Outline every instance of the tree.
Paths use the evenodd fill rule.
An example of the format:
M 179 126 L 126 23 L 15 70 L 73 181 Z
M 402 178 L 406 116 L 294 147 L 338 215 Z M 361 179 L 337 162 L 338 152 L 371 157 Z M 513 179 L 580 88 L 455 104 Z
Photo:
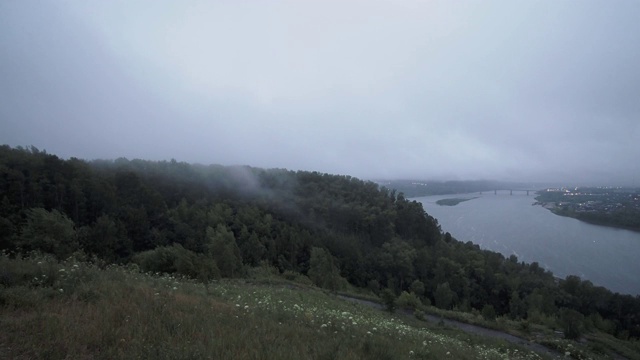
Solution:
M 383 302 L 385 305 L 386 310 L 391 313 L 395 312 L 396 306 L 396 299 L 395 295 L 392 290 L 388 289 L 390 288 L 385 288 L 381 293 L 381 298 Z
M 570 339 L 577 339 L 581 336 L 582 332 L 584 317 L 583 315 L 573 309 L 563 308 L 560 312 L 560 323 L 563 329 L 565 338 Z
M 308 273 L 309 278 L 319 287 L 326 288 L 334 291 L 338 289 L 340 282 L 340 276 L 338 267 L 336 266 L 332 255 L 323 248 L 313 247 L 311 250 L 310 267 Z
M 218 223 L 217 228 L 207 227 L 206 231 L 206 235 L 208 243 L 207 253 L 214 259 L 222 277 L 232 277 L 237 276 L 242 266 L 242 258 L 233 233 L 224 225 Z
M 525 303 L 520 297 L 517 291 L 513 291 L 510 298 L 509 304 L 510 314 L 511 318 L 516 319 L 516 320 L 525 317 L 527 308 Z
M 440 308 L 445 309 L 449 309 L 452 305 L 454 296 L 454 292 L 450 288 L 449 283 L 446 282 L 438 285 L 435 292 L 434 296 L 435 300 L 435 305 Z
M 132 254 L 132 245 L 127 235 L 126 230 L 122 224 L 118 221 L 114 221 L 109 215 L 103 215 L 96 220 L 91 226 L 81 228 L 80 235 L 80 240 L 84 250 L 89 253 L 94 254 L 106 260 L 113 262 L 126 258 Z
M 496 312 L 493 306 L 489 304 L 487 304 L 483 307 L 482 311 L 482 315 L 485 320 L 490 321 L 495 321 L 496 319 Z
M 419 296 L 423 296 L 425 292 L 425 286 L 423 282 L 419 280 L 415 280 L 411 285 L 411 291 L 417 295 Z
M 63 214 L 56 210 L 48 211 L 42 208 L 33 208 L 27 211 L 27 218 L 26 223 L 22 229 L 19 244 L 23 250 L 38 250 L 56 255 L 60 259 L 66 258 L 79 248 L 73 221 Z

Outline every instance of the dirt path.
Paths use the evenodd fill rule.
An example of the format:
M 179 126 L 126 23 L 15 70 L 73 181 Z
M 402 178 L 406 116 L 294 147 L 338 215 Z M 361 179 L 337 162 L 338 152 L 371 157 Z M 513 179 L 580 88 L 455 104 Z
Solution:
M 468 333 L 483 336 L 502 339 L 511 343 L 521 346 L 537 353 L 556 358 L 564 357 L 564 355 L 554 350 L 539 344 L 531 342 L 525 339 L 503 332 L 457 321 L 427 314 L 425 318 L 431 322 L 437 323 L 441 321 L 446 325 L 452 327 L 457 328 Z M 350 297 L 342 295 L 338 295 L 339 298 L 349 301 L 358 303 L 378 309 L 383 310 L 384 308 L 382 305 L 374 302 Z M 407 311 L 402 311 L 403 314 L 411 316 L 412 314 Z

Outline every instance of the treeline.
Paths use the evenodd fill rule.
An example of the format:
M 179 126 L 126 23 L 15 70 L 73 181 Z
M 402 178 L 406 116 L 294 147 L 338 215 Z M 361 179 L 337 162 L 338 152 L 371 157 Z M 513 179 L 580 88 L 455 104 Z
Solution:
M 104 263 L 136 263 L 145 271 L 176 272 L 204 280 L 221 277 L 242 277 L 256 267 L 267 267 L 286 276 L 335 290 L 343 289 L 347 283 L 379 293 L 391 293 L 406 301 L 432 304 L 440 308 L 480 312 L 554 326 L 564 326 L 565 333 L 574 328 L 596 328 L 623 338 L 640 337 L 640 298 L 611 292 L 575 277 L 559 280 L 536 264 L 526 264 L 480 248 L 472 243 L 463 243 L 442 232 L 436 219 L 426 214 L 420 203 L 406 199 L 402 194 L 356 178 L 311 172 L 235 167 L 192 165 L 173 160 L 157 162 L 121 159 L 89 162 L 73 158 L 64 160 L 32 147 L 24 149 L 0 146 L 0 248 L 13 253 L 37 250 L 64 258 L 79 252 L 98 259 Z
M 510 183 L 504 182 L 485 180 L 451 181 L 437 181 L 415 180 L 391 180 L 393 181 L 383 182 L 384 186 L 402 193 L 409 197 L 418 197 L 436 195 L 461 194 L 508 189 L 521 188 L 528 188 L 523 184 Z

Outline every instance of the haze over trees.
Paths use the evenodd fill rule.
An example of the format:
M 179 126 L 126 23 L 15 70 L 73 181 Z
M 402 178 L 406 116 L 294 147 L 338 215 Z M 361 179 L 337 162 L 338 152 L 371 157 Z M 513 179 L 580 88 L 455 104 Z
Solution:
M 583 329 L 598 329 L 623 338 L 640 337 L 640 298 L 615 293 L 574 276 L 559 280 L 535 263 L 527 264 L 455 239 L 441 229 L 436 219 L 426 214 L 420 203 L 408 199 L 402 194 L 353 177 L 277 169 L 192 165 L 173 160 L 156 162 L 139 160 L 85 161 L 74 158 L 64 160 L 32 147 L 26 149 L 1 146 L 0 154 L 0 248 L 11 253 L 38 251 L 52 254 L 62 259 L 80 252 L 100 263 L 135 263 L 145 271 L 179 273 L 204 281 L 222 277 L 243 277 L 253 266 L 273 267 L 280 273 L 306 277 L 318 286 L 337 291 L 350 284 L 389 298 L 390 294 L 405 303 L 418 301 L 446 309 L 481 312 L 487 319 L 502 316 L 564 328 L 566 336 L 578 336 Z

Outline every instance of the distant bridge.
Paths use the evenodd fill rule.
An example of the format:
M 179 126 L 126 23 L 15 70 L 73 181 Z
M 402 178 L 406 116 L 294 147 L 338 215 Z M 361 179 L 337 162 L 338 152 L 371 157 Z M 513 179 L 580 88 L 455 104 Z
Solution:
M 509 191 L 509 195 L 513 195 L 514 192 L 526 193 L 527 196 L 529 196 L 531 191 L 531 193 L 534 193 L 541 190 L 529 189 L 496 189 L 493 191 L 496 196 L 498 191 Z M 479 194 L 483 194 L 482 190 L 481 192 L 480 190 Z

